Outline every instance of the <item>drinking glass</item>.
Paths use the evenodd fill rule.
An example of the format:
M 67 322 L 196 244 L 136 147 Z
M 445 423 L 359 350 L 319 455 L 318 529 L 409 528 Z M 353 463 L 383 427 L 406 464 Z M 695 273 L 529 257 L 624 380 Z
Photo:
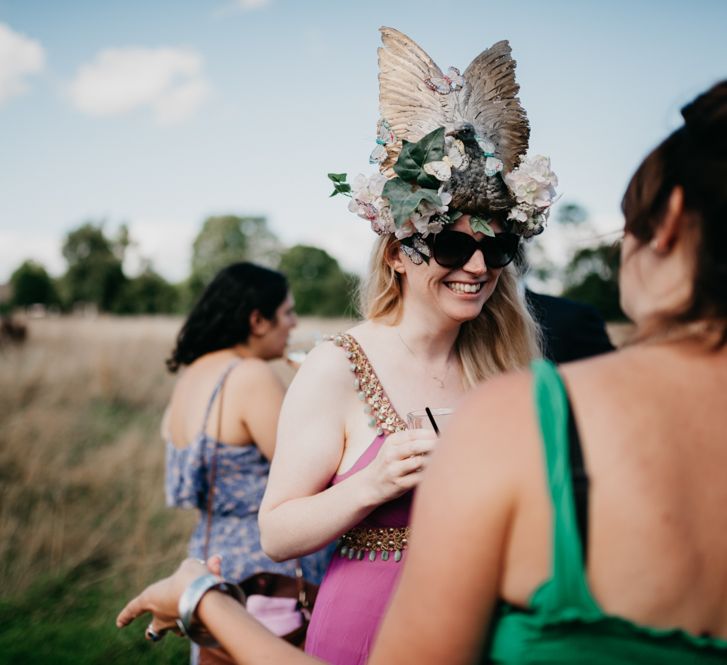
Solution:
M 410 412 L 406 415 L 407 424 L 410 429 L 433 429 L 431 422 L 425 410 L 423 409 Z M 430 411 L 440 433 L 451 418 L 454 409 L 448 408 L 431 408 Z

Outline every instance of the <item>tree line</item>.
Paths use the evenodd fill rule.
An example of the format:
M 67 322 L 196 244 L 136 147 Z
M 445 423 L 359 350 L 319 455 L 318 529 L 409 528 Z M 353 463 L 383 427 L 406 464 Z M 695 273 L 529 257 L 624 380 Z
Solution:
M 6 310 L 39 305 L 65 312 L 90 305 L 101 312 L 123 315 L 142 314 L 173 314 L 186 313 L 218 270 L 233 262 L 247 260 L 282 270 L 288 277 L 298 313 L 305 315 L 338 316 L 355 314 L 353 297 L 357 284 L 357 277 L 344 271 L 335 259 L 322 249 L 304 244 L 286 248 L 269 228 L 264 217 L 224 215 L 206 218 L 193 243 L 190 275 L 179 283 L 171 283 L 154 270 L 150 261 L 142 259 L 140 272 L 132 277 L 125 272 L 124 259 L 135 244 L 126 226 L 122 224 L 115 233 L 108 232 L 105 222 L 87 221 L 67 233 L 63 239 L 62 254 L 67 267 L 60 277 L 52 277 L 38 261 L 26 260 L 10 275 L 10 299 L 3 305 Z
M 42 265 L 34 261 L 25 261 L 10 277 L 11 296 L 4 309 L 40 304 L 67 312 L 80 305 L 92 305 L 100 311 L 116 314 L 169 314 L 186 313 L 218 270 L 235 261 L 248 260 L 281 270 L 288 276 L 298 312 L 304 315 L 335 316 L 355 316 L 356 310 L 353 300 L 359 278 L 342 270 L 337 261 L 322 249 L 304 244 L 286 248 L 269 228 L 265 217 L 224 215 L 207 218 L 193 243 L 190 275 L 180 283 L 170 283 L 155 271 L 149 261 L 142 260 L 142 269 L 136 276 L 128 276 L 124 270 L 124 259 L 134 243 L 126 226 L 121 225 L 115 234 L 108 233 L 103 222 L 86 222 L 69 232 L 63 240 L 62 253 L 66 263 L 65 273 L 57 278 L 51 277 Z M 594 306 L 607 321 L 623 320 L 624 316 L 619 306 L 618 285 L 619 258 L 618 243 L 590 242 L 584 247 L 581 243 L 568 241 L 568 233 L 574 230 L 589 231 L 590 221 L 587 213 L 579 204 L 563 204 L 553 223 L 562 230 L 563 242 L 575 246 L 565 266 L 555 266 L 535 243 L 528 252 L 529 272 L 540 280 L 556 279 L 562 286 L 562 295 Z

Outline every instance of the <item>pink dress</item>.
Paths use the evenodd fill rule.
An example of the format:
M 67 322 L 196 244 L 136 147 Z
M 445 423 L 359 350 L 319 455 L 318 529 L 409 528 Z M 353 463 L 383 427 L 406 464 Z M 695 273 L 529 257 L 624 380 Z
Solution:
M 355 665 L 365 663 L 400 573 L 406 559 L 406 548 L 394 551 L 346 547 L 344 538 L 332 559 L 320 587 L 306 638 L 306 652 L 334 665 Z M 357 342 L 349 334 L 334 337 L 334 341 L 345 349 L 352 361 L 356 389 L 364 393 L 363 400 L 371 408 L 373 425 L 377 428 L 377 436 L 349 471 L 334 477 L 330 484 L 340 483 L 367 466 L 376 456 L 388 433 L 405 429 L 406 425 L 393 409 L 367 359 Z M 409 492 L 395 500 L 381 505 L 367 516 L 357 527 L 375 529 L 400 529 L 408 525 L 413 492 Z

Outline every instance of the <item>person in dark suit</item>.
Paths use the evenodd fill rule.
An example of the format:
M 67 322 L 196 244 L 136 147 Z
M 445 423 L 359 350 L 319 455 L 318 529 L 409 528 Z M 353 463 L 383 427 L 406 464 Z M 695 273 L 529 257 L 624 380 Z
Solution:
M 614 350 L 602 318 L 594 307 L 565 298 L 541 294 L 526 289 L 525 296 L 528 305 L 536 321 L 541 327 L 543 333 L 544 357 L 556 363 L 562 363 L 600 354 Z

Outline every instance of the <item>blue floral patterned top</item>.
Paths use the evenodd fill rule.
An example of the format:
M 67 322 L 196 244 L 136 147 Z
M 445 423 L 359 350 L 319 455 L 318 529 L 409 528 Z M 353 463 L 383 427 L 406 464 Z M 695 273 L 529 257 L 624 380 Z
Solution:
M 216 448 L 217 456 L 210 535 L 208 553 L 222 555 L 222 574 L 227 579 L 239 581 L 255 573 L 264 571 L 295 575 L 295 560 L 278 563 L 267 557 L 261 549 L 257 517 L 269 473 L 270 464 L 255 445 L 228 445 L 205 433 L 212 406 L 228 375 L 241 360 L 235 360 L 222 374 L 210 398 L 199 433 L 187 447 L 177 449 L 170 440 L 166 442 L 166 501 L 168 506 L 200 510 L 200 519 L 189 543 L 189 556 L 204 558 L 204 550 L 211 465 Z M 305 579 L 319 584 L 329 560 L 329 552 L 325 550 L 301 558 Z

